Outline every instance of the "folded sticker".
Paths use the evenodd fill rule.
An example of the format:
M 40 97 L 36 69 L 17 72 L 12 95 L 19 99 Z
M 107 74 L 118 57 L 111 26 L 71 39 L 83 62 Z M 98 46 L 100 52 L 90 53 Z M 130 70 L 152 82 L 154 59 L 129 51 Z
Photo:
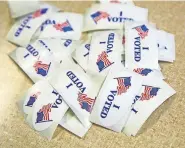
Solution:
M 124 126 L 126 122 L 131 109 L 131 106 L 134 99 L 135 93 L 136 95 L 139 91 L 141 87 L 142 83 L 142 79 L 139 75 L 125 69 L 123 69 L 119 72 L 115 73 L 109 73 L 103 85 L 97 98 L 90 117 L 90 121 L 92 121 L 92 122 L 100 125 L 118 132 L 122 132 L 121 131 Z
M 38 98 L 39 100 L 39 95 L 49 93 L 47 92 L 52 92 L 53 90 L 53 89 L 50 84 L 46 81 L 39 81 L 36 83 L 23 95 L 21 100 L 17 102 L 17 104 L 20 110 L 25 116 L 25 117 L 33 111 L 33 106 L 35 102 L 36 102 Z
M 81 42 L 79 46 L 77 48 L 72 55 L 72 56 L 82 68 L 86 71 L 87 69 L 88 61 L 89 61 L 90 45 L 91 41 L 91 37 L 88 38 L 88 39 L 83 42 Z
M 69 131 L 80 137 L 84 137 L 84 136 L 87 132 L 91 126 L 91 124 L 88 128 L 83 126 L 83 125 L 72 111 L 70 108 L 60 122 L 60 125 Z
M 49 79 L 55 73 L 57 73 L 58 68 L 59 70 L 60 63 L 56 62 L 53 55 L 47 50 L 42 50 L 41 48 L 35 49 L 31 44 L 27 44 L 29 45 L 25 48 L 18 48 L 11 53 L 10 56 L 22 69 L 31 79 L 33 82 L 37 82 L 38 80 L 45 79 Z
M 23 1 L 14 1 L 8 0 L 8 4 L 10 11 L 12 19 L 13 18 L 21 17 L 22 16 L 28 14 L 37 10 L 40 8 L 40 4 L 39 0 L 35 0 L 31 2 Z
M 124 22 L 127 21 L 147 21 L 148 15 L 148 11 L 147 9 L 134 6 L 127 5 L 121 4 L 105 3 L 103 4 L 96 4 L 92 5 L 92 7 L 87 10 L 84 17 L 84 27 L 83 31 L 88 31 L 106 29 L 123 29 L 124 27 Z
M 47 39 L 39 39 L 35 41 L 32 45 L 35 49 L 45 48 L 43 49 L 47 50 L 54 56 L 55 60 L 56 61 L 60 63 L 64 57 L 65 58 L 67 56 L 71 56 L 72 52 L 75 50 L 75 46 L 78 44 L 77 41 L 76 41 L 69 39 L 65 40 L 57 38 L 51 38 Z
M 158 79 L 154 77 L 148 77 L 148 79 L 144 79 L 143 83 L 142 88 L 138 94 L 139 95 L 136 95 L 134 100 L 133 103 L 133 107 L 129 118 L 123 130 L 124 133 L 129 136 L 135 136 L 144 123 L 156 108 L 160 106 L 163 102 L 176 93 L 174 89 L 170 87 L 167 83 L 160 79 Z
M 61 38 L 66 39 L 79 40 L 81 36 L 83 21 L 83 17 L 81 14 L 65 12 L 57 13 L 54 14 L 50 17 L 45 22 L 40 28 L 41 33 L 39 37 L 40 38 L 52 38 L 50 37 Z M 76 21 L 77 20 L 79 21 Z
M 157 42 L 156 29 L 148 24 L 147 23 L 131 22 L 126 22 L 125 27 L 125 40 L 126 38 L 125 47 L 125 66 L 128 68 L 145 68 L 158 69 L 158 51 Z
M 89 127 L 91 124 L 89 121 L 89 116 L 95 101 L 95 99 L 99 90 L 100 85 L 98 81 L 94 81 L 76 64 L 70 59 L 66 58 L 61 64 L 59 72 L 54 75 L 50 80 L 51 85 L 62 95 L 65 101 L 69 106 L 75 114 L 85 127 Z
M 175 59 L 175 38 L 173 34 L 169 33 L 166 32 L 162 30 L 158 30 L 157 34 L 158 38 L 157 37 L 158 42 L 159 56 L 159 60 L 162 61 L 173 62 Z
M 26 120 L 31 127 L 35 130 L 39 132 L 41 135 L 46 137 L 49 139 L 51 139 L 59 123 L 68 109 L 68 105 L 64 102 L 62 97 L 56 90 L 52 89 L 52 86 L 48 84 L 47 83 L 47 82 L 42 83 L 38 82 L 41 84 L 45 84 L 43 85 L 38 85 L 41 87 L 45 87 L 46 90 L 38 95 L 37 96 L 37 101 L 34 103 L 32 111 L 29 113 L 26 119 Z
M 41 9 L 40 9 L 35 12 L 34 13 L 24 17 L 16 22 L 10 30 L 7 36 L 7 40 L 20 46 L 26 47 L 27 45 L 30 41 L 32 37 L 32 36 L 39 27 L 49 16 L 54 10 L 50 8 L 46 7 Z
M 121 62 L 121 54 L 123 53 L 122 38 L 122 33 L 121 33 L 118 31 L 101 31 L 97 32 L 94 32 L 92 36 L 91 45 L 91 50 L 89 56 L 89 60 L 87 70 L 88 73 L 96 74 L 97 75 L 101 75 L 105 77 L 108 73 L 112 65 L 113 65 L 117 62 Z

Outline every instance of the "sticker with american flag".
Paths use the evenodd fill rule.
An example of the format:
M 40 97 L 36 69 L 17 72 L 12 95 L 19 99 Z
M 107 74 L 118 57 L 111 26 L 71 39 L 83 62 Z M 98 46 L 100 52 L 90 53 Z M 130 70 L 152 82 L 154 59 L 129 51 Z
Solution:
M 144 91 L 141 95 L 140 101 L 149 100 L 154 97 L 158 95 L 157 94 L 160 88 L 151 86 L 143 85 L 144 87 Z
M 45 105 L 37 112 L 37 116 L 36 123 L 48 122 L 52 121 L 54 121 L 50 119 L 50 114 L 49 114 L 51 111 L 52 105 L 50 102 L 49 104 Z
M 104 70 L 106 68 L 113 64 L 115 62 L 110 62 L 110 59 L 109 61 L 108 56 L 106 52 L 104 50 L 99 56 L 98 54 L 98 58 L 96 63 L 98 67 L 99 71 L 100 72 Z
M 148 36 L 148 31 L 150 30 L 146 27 L 147 26 L 143 24 L 143 25 L 132 28 L 134 29 L 138 32 L 139 36 L 143 39 L 147 36 Z
M 130 88 L 131 84 L 131 77 L 118 77 L 113 79 L 116 79 L 118 83 L 117 90 L 117 95 L 121 95 L 122 93 L 126 93 L 129 88 Z
M 73 30 L 73 29 L 71 25 L 68 20 L 64 21 L 66 22 L 54 24 L 53 27 L 57 30 L 64 32 L 74 31 Z
M 34 64 L 33 68 L 34 67 L 36 72 L 38 73 L 36 74 L 39 74 L 43 76 L 46 76 L 48 73 L 51 63 L 51 61 L 49 64 L 45 64 L 41 62 L 43 61 L 38 61 Z
M 98 21 L 102 19 L 108 18 L 109 16 L 110 15 L 106 12 L 100 11 L 98 11 L 94 13 L 91 15 L 92 20 L 93 19 L 96 24 L 97 24 Z
M 90 98 L 85 94 L 79 92 L 78 95 L 78 100 L 81 107 L 81 108 L 86 110 L 87 112 L 91 112 L 93 106 L 95 101 L 95 99 Z

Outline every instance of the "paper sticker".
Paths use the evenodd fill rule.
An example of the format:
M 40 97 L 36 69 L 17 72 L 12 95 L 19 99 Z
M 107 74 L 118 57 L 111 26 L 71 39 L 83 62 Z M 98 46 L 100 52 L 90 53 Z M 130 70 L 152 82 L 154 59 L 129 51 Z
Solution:
M 87 69 L 89 58 L 90 48 L 91 38 L 88 38 L 88 39 L 81 43 L 80 44 L 74 52 L 72 57 L 76 60 L 79 65 L 86 71 Z
M 101 32 L 97 32 L 93 33 L 91 43 L 91 50 L 89 56 L 89 60 L 87 70 L 87 72 L 95 74 L 104 76 L 105 77 L 108 73 L 112 65 L 113 65 L 117 62 L 121 62 L 121 53 L 123 52 L 122 39 L 122 33 L 120 33 L 117 31 L 99 31 Z
M 134 97 L 139 91 L 141 87 L 142 80 L 141 76 L 138 75 L 132 72 L 125 69 L 123 69 L 118 73 L 114 73 L 112 74 L 110 73 L 111 76 L 107 76 L 107 78 L 104 83 L 101 89 L 94 106 L 89 120 L 95 123 L 118 132 L 122 132 L 121 131 L 128 117 Z
M 147 79 L 144 79 L 142 86 L 142 88 L 139 93 L 135 96 L 135 98 L 133 102 L 133 107 L 131 111 L 131 113 L 125 126 L 123 130 L 124 133 L 129 136 L 135 136 L 144 123 L 156 108 L 160 106 L 163 102 L 176 93 L 174 89 L 170 87 L 167 83 L 160 79 L 148 77 Z
M 85 127 L 89 127 L 91 124 L 89 121 L 89 116 L 95 101 L 95 99 L 99 90 L 100 84 L 100 82 L 93 81 L 79 66 L 74 63 L 70 59 L 66 59 L 66 61 L 62 61 L 60 69 L 59 72 L 54 76 L 50 79 L 50 82 L 55 89 L 61 94 L 66 102 L 75 114 Z
M 75 40 L 79 40 L 81 36 L 82 27 L 83 23 L 83 18 L 81 14 L 74 13 L 62 12 L 60 13 L 56 13 L 51 16 L 46 22 L 45 20 L 45 24 L 42 24 L 41 29 L 41 33 L 39 37 L 40 38 L 50 38 L 54 37 L 57 38 L 70 39 Z M 52 35 L 51 33 L 52 31 Z M 79 21 L 76 21 L 77 20 Z
M 127 22 L 125 25 L 125 35 L 126 39 L 125 48 L 125 66 L 128 68 L 145 68 L 158 69 L 158 53 L 157 42 L 156 29 L 145 23 L 132 22 Z
M 8 5 L 10 9 L 11 17 L 14 18 L 20 17 L 24 15 L 28 14 L 35 11 L 39 9 L 40 5 L 40 2 L 37 0 L 33 1 L 29 3 L 26 1 L 14 1 L 8 0 Z
M 43 8 L 36 11 L 34 13 L 24 17 L 16 22 L 10 30 L 7 36 L 7 40 L 20 46 L 26 47 L 27 45 L 30 41 L 32 37 L 32 36 L 40 25 L 46 20 L 53 11 L 50 9 L 46 7 L 47 8 Z
M 10 56 L 23 70 L 32 80 L 33 82 L 37 82 L 38 80 L 45 79 L 49 79 L 55 72 L 56 74 L 60 64 L 54 60 L 53 54 L 52 56 L 49 51 L 45 50 L 36 49 L 30 44 L 25 48 L 18 48 L 10 54 Z
M 49 83 L 43 86 L 41 84 L 40 86 L 42 90 L 42 87 L 46 87 L 45 92 L 39 94 L 39 96 L 37 96 L 37 100 L 34 104 L 32 111 L 32 112 L 29 113 L 26 119 L 26 120 L 32 128 L 33 128 L 37 131 L 39 131 L 41 135 L 45 136 L 49 139 L 51 139 L 54 132 L 56 128 L 60 121 L 63 117 L 68 108 L 68 106 L 63 100 L 61 95 L 49 85 Z
M 92 7 L 87 10 L 84 17 L 84 31 L 88 31 L 106 29 L 123 29 L 124 27 L 124 22 L 127 21 L 140 21 L 144 22 L 147 21 L 148 14 L 148 10 L 147 9 L 134 6 L 127 5 L 121 4 L 107 3 L 103 3 L 105 4 L 96 4 L 92 5 Z

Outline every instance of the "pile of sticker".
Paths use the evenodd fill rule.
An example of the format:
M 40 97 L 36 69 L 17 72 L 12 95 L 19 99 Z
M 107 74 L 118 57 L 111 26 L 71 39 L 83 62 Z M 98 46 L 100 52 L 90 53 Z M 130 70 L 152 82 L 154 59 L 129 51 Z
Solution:
M 141 127 L 154 110 L 170 97 L 175 94 L 175 90 L 168 85 L 165 81 L 158 63 L 159 61 L 172 62 L 175 60 L 175 46 L 174 35 L 156 28 L 155 24 L 148 22 L 148 9 L 137 7 L 130 1 L 118 1 L 114 2 L 103 1 L 96 3 L 86 10 L 84 15 L 75 13 L 63 12 L 53 6 L 46 4 L 39 5 L 39 9 L 35 12 L 21 17 L 16 12 L 21 10 L 11 10 L 15 17 L 19 17 L 7 35 L 7 40 L 19 46 L 9 55 L 22 69 L 31 79 L 35 84 L 26 92 L 18 103 L 19 108 L 24 115 L 26 121 L 31 127 L 42 135 L 51 140 L 54 132 L 59 125 L 79 136 L 83 137 L 92 125 L 94 123 L 117 132 L 121 132 L 126 134 L 135 136 Z M 82 32 L 86 35 L 82 41 Z M 15 9 L 10 5 L 14 2 L 9 2 L 10 8 Z

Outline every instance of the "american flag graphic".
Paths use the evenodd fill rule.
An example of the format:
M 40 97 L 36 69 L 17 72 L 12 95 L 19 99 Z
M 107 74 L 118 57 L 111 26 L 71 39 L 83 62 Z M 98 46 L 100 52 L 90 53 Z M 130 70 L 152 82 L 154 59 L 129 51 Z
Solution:
M 145 100 L 149 100 L 155 96 L 157 96 L 157 93 L 160 88 L 151 86 L 144 86 L 145 88 L 144 87 L 144 91 L 141 95 L 140 101 L 141 99 L 141 101 Z
M 136 68 L 138 69 L 134 69 L 133 71 L 143 76 L 147 76 L 151 71 L 152 73 L 152 70 L 147 68 Z
M 131 77 L 117 77 L 119 78 L 115 78 L 113 79 L 117 79 L 118 84 L 117 89 L 117 95 L 121 95 L 123 93 L 128 92 L 126 91 L 130 88 L 131 84 Z
M 98 11 L 94 13 L 91 15 L 92 20 L 93 19 L 96 24 L 97 24 L 98 21 L 102 19 L 108 18 L 109 16 L 110 15 L 106 12 L 100 11 Z
M 38 10 L 32 14 L 32 18 L 35 18 L 39 17 L 47 12 L 48 8 L 45 8 Z
M 114 64 L 109 61 L 107 53 L 104 51 L 98 56 L 98 58 L 96 64 L 98 65 L 99 71 L 101 71 L 112 64 Z
M 71 25 L 67 19 L 66 22 L 59 24 L 61 23 L 54 24 L 53 27 L 57 30 L 63 31 L 64 32 L 73 31 L 73 29 Z
M 138 26 L 133 29 L 137 29 L 136 30 L 141 38 L 144 39 L 147 35 L 148 37 L 148 33 L 149 29 L 144 25 L 140 25 L 142 26 Z
M 45 105 L 39 110 L 40 114 L 42 111 L 43 115 L 43 120 L 41 121 L 49 121 L 50 120 L 49 113 L 50 111 L 51 113 L 51 110 L 52 104 L 47 104 L 49 105 Z
M 78 100 L 80 105 L 82 109 L 84 109 L 89 112 L 91 112 L 91 110 L 95 101 L 95 99 L 93 99 L 89 98 L 86 94 L 80 93 L 78 95 Z
M 24 106 L 32 107 L 35 102 L 37 99 L 38 95 L 40 95 L 40 92 L 38 92 L 30 96 L 28 101 L 26 105 Z
M 51 62 L 48 64 L 43 64 L 42 61 L 38 61 L 34 64 L 33 68 L 34 67 L 36 72 L 38 73 L 36 74 L 39 74 L 43 76 L 46 76 L 50 67 L 51 63 Z

